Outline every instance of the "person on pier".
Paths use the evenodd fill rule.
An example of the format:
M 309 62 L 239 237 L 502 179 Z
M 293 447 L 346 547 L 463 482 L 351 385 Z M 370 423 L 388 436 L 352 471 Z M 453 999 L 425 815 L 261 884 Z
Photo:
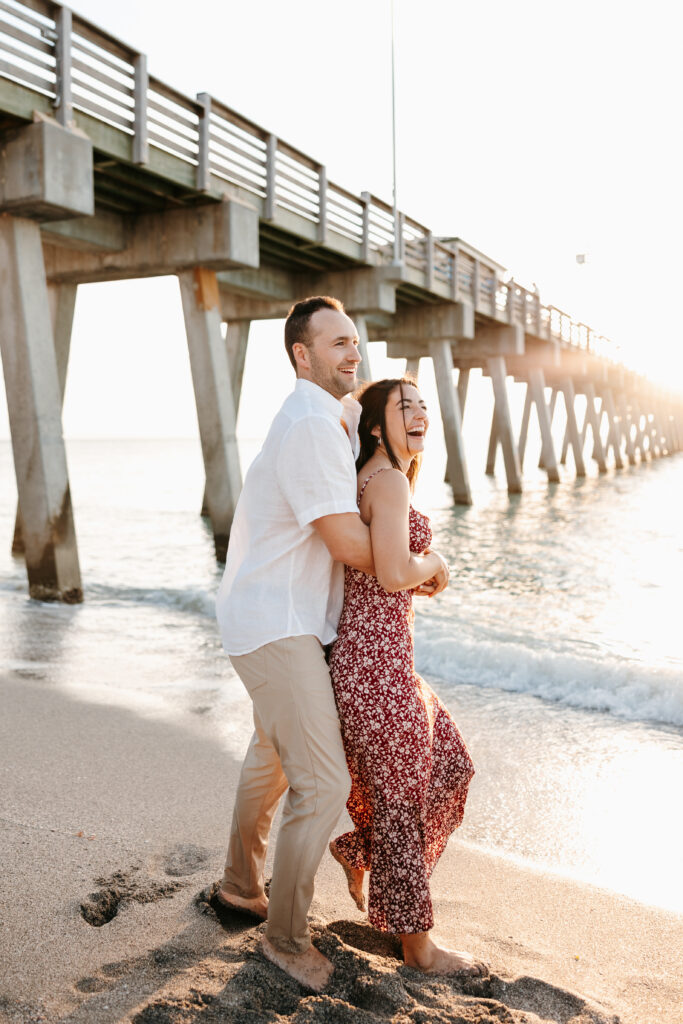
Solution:
M 347 807 L 355 828 L 332 841 L 330 851 L 345 872 L 350 893 L 358 908 L 364 911 L 363 877 L 369 871 L 369 921 L 376 929 L 400 935 L 405 963 L 428 972 L 484 975 L 488 970 L 468 954 L 441 948 L 429 936 L 434 923 L 428 878 L 454 829 L 461 823 L 474 766 L 450 713 L 414 669 L 412 592 L 422 584 L 422 592 L 430 592 L 429 578 L 448 571 L 440 555 L 429 550 L 433 539 L 428 518 L 411 507 L 411 496 L 420 466 L 429 421 L 425 404 L 412 378 L 380 380 L 362 392 L 359 431 L 361 448 L 357 463 L 357 500 L 362 520 L 370 529 L 375 571 L 370 573 L 347 563 L 344 605 L 329 663 L 352 785 Z

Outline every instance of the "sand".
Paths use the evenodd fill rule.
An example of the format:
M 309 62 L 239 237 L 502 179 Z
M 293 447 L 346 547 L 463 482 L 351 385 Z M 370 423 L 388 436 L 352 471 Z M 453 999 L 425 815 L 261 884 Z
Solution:
M 457 948 L 467 949 L 490 964 L 491 978 L 469 982 L 425 977 L 403 965 L 395 941 L 370 929 L 345 893 L 343 873 L 327 854 L 318 875 L 311 920 L 316 943 L 336 963 L 332 982 L 323 995 L 312 995 L 271 965 L 259 952 L 259 928 L 217 907 L 210 887 L 220 875 L 238 766 L 204 716 L 167 722 L 123 709 L 78 700 L 39 680 L 12 675 L 0 680 L 1 831 L 0 1021 L 25 1024 L 42 1022 L 166 1024 L 354 1022 L 497 1024 L 679 1024 L 683 1019 L 683 918 L 451 841 L 432 881 L 438 934 Z

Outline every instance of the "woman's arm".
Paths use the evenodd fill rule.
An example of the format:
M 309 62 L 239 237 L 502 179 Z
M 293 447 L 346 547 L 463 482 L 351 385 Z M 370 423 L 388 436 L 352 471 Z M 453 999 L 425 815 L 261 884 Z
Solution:
M 423 555 L 411 554 L 409 543 L 409 520 L 410 490 L 408 481 L 404 474 L 397 470 L 387 470 L 378 474 L 368 483 L 363 499 L 361 511 L 369 521 L 370 533 L 376 576 L 381 586 L 389 592 L 411 589 L 439 574 L 448 574 L 447 565 L 439 554 L 433 551 Z

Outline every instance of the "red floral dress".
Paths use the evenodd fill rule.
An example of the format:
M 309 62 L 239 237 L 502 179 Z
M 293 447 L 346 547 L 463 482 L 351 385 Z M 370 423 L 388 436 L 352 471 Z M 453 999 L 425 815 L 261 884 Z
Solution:
M 329 664 L 352 785 L 347 807 L 355 828 L 335 840 L 338 850 L 353 867 L 369 870 L 369 919 L 374 928 L 393 933 L 428 932 L 434 925 L 428 881 L 449 837 L 462 821 L 469 783 L 475 770 L 459 731 L 445 706 L 414 670 L 412 593 L 408 590 L 389 594 L 374 576 L 346 567 L 344 607 Z M 432 535 L 428 517 L 409 507 L 410 550 L 421 554 L 431 543 Z

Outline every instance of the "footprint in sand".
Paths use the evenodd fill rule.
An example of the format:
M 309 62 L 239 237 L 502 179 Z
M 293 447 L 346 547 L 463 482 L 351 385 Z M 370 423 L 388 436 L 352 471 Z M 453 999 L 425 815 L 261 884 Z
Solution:
M 166 874 L 173 877 L 180 877 L 192 874 L 204 867 L 209 859 L 209 851 L 194 844 L 178 844 L 167 852 L 163 860 L 163 868 Z
M 89 895 L 80 905 L 80 914 L 88 924 L 94 927 L 100 927 L 112 921 L 117 915 L 122 904 L 128 901 L 142 903 L 151 903 L 171 896 L 182 887 L 182 883 L 173 881 L 162 882 L 139 875 L 139 868 L 133 868 L 126 871 L 117 871 L 108 878 L 96 878 L 95 882 L 100 888 Z

